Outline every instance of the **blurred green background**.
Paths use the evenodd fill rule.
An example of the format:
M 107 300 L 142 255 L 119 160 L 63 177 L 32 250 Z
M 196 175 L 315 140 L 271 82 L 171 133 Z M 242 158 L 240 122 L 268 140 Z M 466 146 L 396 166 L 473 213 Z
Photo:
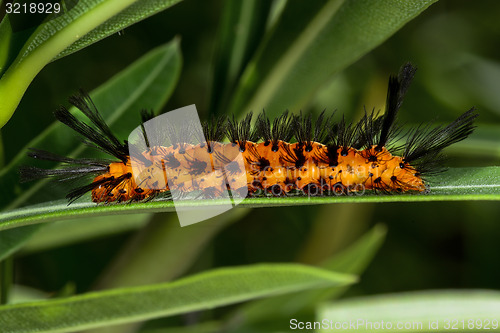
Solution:
M 342 297 L 430 289 L 465 288 L 485 288 L 500 289 L 500 270 L 496 269 L 500 258 L 499 226 L 500 207 L 498 202 L 471 202 L 349 204 L 253 209 L 240 219 L 222 230 L 206 247 L 185 275 L 215 267 L 253 263 L 298 261 L 314 264 L 346 247 L 377 223 L 384 223 L 388 228 L 387 239 L 358 283 Z M 406 25 L 386 42 L 334 77 L 318 91 L 304 111 L 317 113 L 326 108 L 355 120 L 363 111 L 363 107 L 381 109 L 384 104 L 388 74 L 397 72 L 400 65 L 409 60 L 416 64 L 419 69 L 400 113 L 402 123 L 415 124 L 432 120 L 449 122 L 472 106 L 476 106 L 480 115 L 477 130 L 470 139 L 448 150 L 450 166 L 478 166 L 499 165 L 500 159 L 500 41 L 500 1 L 441 0 Z M 181 48 L 184 61 L 179 83 L 163 112 L 194 103 L 203 118 L 215 111 L 211 103 L 214 57 L 224 1 L 217 0 L 201 1 L 187 0 L 175 6 L 81 51 L 48 65 L 33 81 L 12 119 L 2 130 L 6 161 L 12 159 L 24 145 L 53 121 L 52 111 L 80 87 L 92 90 L 147 52 L 177 36 L 181 38 Z M 51 293 L 84 292 L 94 287 L 104 271 L 137 234 L 137 230 L 31 253 L 18 254 L 15 264 L 15 282 Z M 201 318 L 219 319 L 228 309 L 224 308 L 200 314 Z M 165 320 L 165 322 L 184 322 L 197 319 L 184 317 Z M 176 223 L 174 213 L 160 217 Z M 484 142 L 484 149 L 470 149 L 472 141 L 475 148 Z M 119 215 L 105 219 L 122 219 Z M 160 260 L 157 264 L 160 271 L 162 264 Z

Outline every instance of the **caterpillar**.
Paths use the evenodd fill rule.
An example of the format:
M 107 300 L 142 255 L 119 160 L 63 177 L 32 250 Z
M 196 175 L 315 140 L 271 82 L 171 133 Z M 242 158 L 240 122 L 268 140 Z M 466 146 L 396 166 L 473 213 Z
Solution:
M 63 106 L 54 112 L 55 118 L 75 131 L 84 138 L 86 143 L 109 154 L 114 160 L 63 157 L 43 150 L 31 148 L 28 154 L 32 158 L 63 163 L 59 169 L 42 169 L 30 166 L 21 168 L 20 173 L 23 181 L 49 177 L 62 181 L 73 181 L 91 176 L 93 180 L 85 185 L 73 189 L 66 195 L 70 203 L 89 192 L 95 203 L 148 201 L 162 193 L 198 193 L 197 197 L 218 198 L 230 189 L 232 193 L 242 196 L 285 196 L 294 194 L 315 195 L 339 195 L 368 190 L 380 193 L 418 193 L 428 191 L 427 176 L 444 170 L 442 149 L 462 140 L 472 133 L 474 120 L 478 115 L 473 107 L 446 126 L 421 125 L 402 134 L 402 127 L 396 123 L 397 115 L 417 68 L 408 63 L 401 67 L 398 75 L 389 77 L 385 110 L 382 116 L 376 111 L 368 112 L 356 123 L 348 123 L 343 116 L 337 123 L 332 115 L 326 117 L 325 110 L 315 119 L 310 115 L 284 113 L 271 121 L 263 111 L 252 126 L 252 112 L 238 122 L 234 117 L 219 116 L 203 123 L 202 127 L 205 140 L 197 144 L 180 141 L 170 145 L 147 145 L 143 150 L 131 155 L 127 141 L 119 141 L 104 121 L 88 94 L 82 91 L 68 101 L 84 114 L 88 121 L 80 121 Z M 152 113 L 143 110 L 141 129 L 153 118 Z M 188 123 L 184 128 L 163 129 L 165 133 L 190 132 Z M 236 154 L 241 154 L 243 161 L 239 164 L 234 161 Z M 134 172 L 133 164 L 141 166 L 141 172 Z M 216 165 L 225 165 L 220 170 Z

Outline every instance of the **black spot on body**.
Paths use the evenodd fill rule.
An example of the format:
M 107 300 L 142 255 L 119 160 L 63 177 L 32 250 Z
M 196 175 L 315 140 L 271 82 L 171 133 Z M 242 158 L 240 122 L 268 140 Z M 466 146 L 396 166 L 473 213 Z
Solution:
M 305 163 L 306 159 L 303 153 L 303 151 L 301 147 L 299 146 L 293 149 L 296 157 L 295 166 L 296 168 L 300 169 Z
M 261 182 L 258 180 L 253 180 L 252 185 L 252 186 L 257 188 L 261 186 Z
M 240 173 L 241 171 L 239 165 L 236 161 L 232 161 L 224 166 L 227 171 L 231 174 L 233 174 Z
M 205 161 L 195 160 L 194 160 L 189 162 L 191 170 L 190 173 L 192 175 L 199 175 L 205 172 L 206 166 L 207 168 L 207 164 Z
M 261 158 L 263 157 L 259 158 L 257 163 L 256 164 L 258 167 L 260 171 L 265 171 L 267 167 L 268 169 L 270 166 L 270 161 L 265 158 Z
M 268 190 L 270 192 L 275 196 L 281 196 L 283 193 L 283 189 L 278 185 L 273 185 L 269 187 Z
M 328 158 L 329 166 L 334 167 L 338 166 L 338 161 L 337 146 L 333 145 L 329 145 L 331 146 L 327 146 L 327 152 L 326 154 Z
M 179 160 L 177 159 L 173 153 L 171 153 L 166 156 L 165 157 L 165 164 L 169 169 L 173 169 L 178 168 L 181 164 Z

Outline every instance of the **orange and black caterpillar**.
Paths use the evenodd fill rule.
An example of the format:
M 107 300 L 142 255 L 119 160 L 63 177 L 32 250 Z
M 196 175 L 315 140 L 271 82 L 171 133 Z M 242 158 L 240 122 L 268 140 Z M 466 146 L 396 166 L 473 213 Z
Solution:
M 441 164 L 443 148 L 466 138 L 474 130 L 473 122 L 477 115 L 473 107 L 447 126 L 438 127 L 420 126 L 400 136 L 401 128 L 394 122 L 416 70 L 409 62 L 401 68 L 398 76 L 391 76 L 389 80 L 386 106 L 383 117 L 374 112 L 368 113 L 357 123 L 347 123 L 343 118 L 337 123 L 333 123 L 333 115 L 327 117 L 323 111 L 314 121 L 311 116 L 293 115 L 287 112 L 272 121 L 262 112 L 252 127 L 252 113 L 248 114 L 242 121 L 224 117 L 214 118 L 202 125 L 207 144 L 177 144 L 169 146 L 152 146 L 131 158 L 126 142 L 117 139 L 103 120 L 89 96 L 83 92 L 70 98 L 70 103 L 77 107 L 91 122 L 86 123 L 79 120 L 63 107 L 55 112 L 55 117 L 84 137 L 86 142 L 114 157 L 115 161 L 64 157 L 32 148 L 29 157 L 60 162 L 65 166 L 54 171 L 31 167 L 22 168 L 20 172 L 23 180 L 46 177 L 54 177 L 64 181 L 93 176 L 93 181 L 84 186 L 73 189 L 66 197 L 72 202 L 87 192 L 92 192 L 92 201 L 100 203 L 148 200 L 163 192 L 170 192 L 172 185 L 178 193 L 198 191 L 200 196 L 206 198 L 218 198 L 228 189 L 253 196 L 263 195 L 282 196 L 298 193 L 309 195 L 347 194 L 351 192 L 370 190 L 386 193 L 426 191 L 425 176 L 443 170 Z M 147 170 L 160 170 L 159 174 L 152 172 L 138 181 L 132 171 L 132 161 L 141 165 Z M 176 174 L 162 190 L 155 186 L 160 178 L 166 179 L 165 168 L 175 170 Z M 231 166 L 232 155 L 235 148 L 243 155 L 244 169 L 236 165 Z M 214 173 L 214 163 L 224 163 L 228 166 L 223 173 Z M 142 117 L 143 124 L 153 116 L 144 111 Z M 404 144 L 394 147 L 395 142 L 402 137 L 407 137 Z

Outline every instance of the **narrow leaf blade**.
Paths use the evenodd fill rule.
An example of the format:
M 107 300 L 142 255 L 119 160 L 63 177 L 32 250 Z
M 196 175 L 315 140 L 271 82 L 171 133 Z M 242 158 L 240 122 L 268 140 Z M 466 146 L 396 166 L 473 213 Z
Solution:
M 496 328 L 499 328 L 500 296 L 499 291 L 473 290 L 452 290 L 448 291 L 438 291 L 418 292 L 357 298 L 326 305 L 319 309 L 318 318 L 330 320 L 334 322 L 348 322 L 347 326 L 340 325 L 337 331 L 372 332 L 373 328 L 369 327 L 367 323 L 380 323 L 384 320 L 385 326 L 375 330 L 383 332 L 393 331 L 416 332 L 428 331 L 437 332 L 447 332 L 451 330 L 466 331 L 481 331 L 487 322 L 490 330 L 495 330 L 492 321 L 496 320 Z M 398 327 L 398 323 L 409 323 L 408 327 Z M 331 330 L 324 328 L 319 332 L 327 332 Z M 469 327 L 469 320 L 473 321 L 473 325 Z M 353 323 L 354 327 L 348 324 Z
M 373 194 L 319 197 L 247 198 L 236 208 L 248 208 L 282 206 L 325 204 L 330 204 L 344 202 L 360 203 L 367 202 L 412 202 L 435 201 L 486 200 L 500 200 L 500 167 L 480 167 L 476 168 L 460 168 L 450 169 L 447 173 L 437 176 L 431 180 L 431 192 L 427 194 L 400 194 L 389 195 Z M 149 212 L 159 212 L 174 211 L 173 201 L 161 200 L 144 203 L 105 205 L 98 205 L 88 202 L 79 202 L 68 206 L 65 200 L 61 201 L 0 213 L 0 230 L 14 228 L 26 225 L 77 217 L 82 217 L 95 214 L 115 214 Z M 210 207 L 225 203 L 215 199 L 211 200 L 186 201 L 178 204 L 186 207 L 203 206 Z
M 322 2 L 313 2 L 289 1 L 273 33 L 246 69 L 230 106 L 232 112 L 267 109 L 268 113 L 276 115 L 287 109 L 296 111 L 305 106 L 319 87 L 335 74 L 339 72 L 387 39 L 409 21 L 437 0 L 383 0 L 379 1 L 361 0 L 333 0 Z
M 256 298 L 308 289 L 350 284 L 356 281 L 354 276 L 330 272 L 307 266 L 290 264 L 276 264 L 274 265 L 257 265 L 234 268 L 218 269 L 169 283 L 111 290 L 80 295 L 66 298 L 23 304 L 9 305 L 0 307 L 0 326 L 5 333 L 38 332 L 64 332 L 136 321 L 208 309 Z

